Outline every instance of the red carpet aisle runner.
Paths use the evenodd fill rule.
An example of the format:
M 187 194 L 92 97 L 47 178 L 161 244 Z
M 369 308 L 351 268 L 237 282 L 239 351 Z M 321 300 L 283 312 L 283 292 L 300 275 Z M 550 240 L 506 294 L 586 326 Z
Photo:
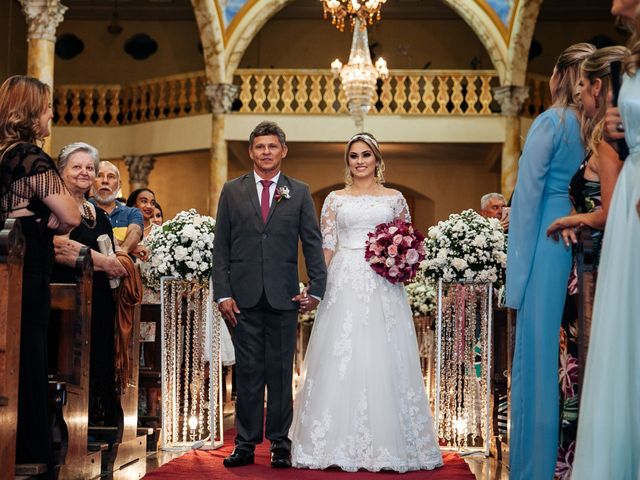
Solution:
M 146 480 L 169 480 L 180 479 L 197 480 L 234 479 L 245 480 L 280 479 L 303 480 L 332 480 L 336 478 L 343 480 L 385 480 L 389 479 L 416 480 L 475 480 L 475 476 L 471 472 L 466 462 L 455 453 L 443 452 L 444 466 L 432 471 L 420 471 L 401 474 L 385 471 L 377 473 L 362 471 L 355 473 L 348 473 L 337 469 L 319 470 L 297 469 L 272 469 L 270 465 L 269 442 L 266 441 L 256 447 L 254 465 L 229 469 L 225 468 L 222 463 L 223 459 L 230 454 L 233 449 L 233 440 L 235 436 L 235 431 L 225 432 L 225 445 L 219 449 L 211 451 L 202 451 L 196 450 L 190 451 L 142 477 Z

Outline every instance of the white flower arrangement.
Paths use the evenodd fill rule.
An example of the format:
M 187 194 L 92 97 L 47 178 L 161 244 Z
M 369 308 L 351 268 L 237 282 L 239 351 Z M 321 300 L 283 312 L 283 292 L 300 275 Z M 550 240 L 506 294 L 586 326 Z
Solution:
M 433 281 L 425 276 L 423 272 L 419 272 L 416 276 L 413 281 L 405 286 L 411 310 L 414 317 L 425 316 L 435 311 L 437 304 L 437 290 Z
M 192 210 L 179 212 L 173 219 L 164 223 L 161 228 L 154 229 L 145 243 L 151 252 L 148 261 L 144 263 L 141 269 L 142 277 L 146 286 L 155 290 L 159 290 L 161 277 L 166 276 L 178 277 L 188 281 L 207 282 L 211 274 L 213 266 L 213 250 L 215 227 L 216 222 L 212 217 L 199 215 L 196 210 Z
M 426 257 L 421 266 L 424 270 L 426 276 L 436 281 L 441 279 L 445 282 L 476 282 L 480 283 L 489 282 L 498 287 L 503 283 L 506 260 L 506 245 L 504 232 L 498 220 L 493 218 L 484 218 L 473 210 L 468 209 L 458 214 L 452 214 L 448 220 L 439 222 L 436 226 L 431 227 L 425 240 L 426 252 Z

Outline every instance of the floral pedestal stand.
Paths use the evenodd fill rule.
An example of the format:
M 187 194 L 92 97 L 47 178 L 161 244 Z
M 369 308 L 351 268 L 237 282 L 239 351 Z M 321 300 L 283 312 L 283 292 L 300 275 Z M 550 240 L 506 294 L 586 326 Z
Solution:
M 161 277 L 162 346 L 161 378 L 162 386 L 162 430 L 161 449 L 166 450 L 184 450 L 194 448 L 214 449 L 223 445 L 222 421 L 221 356 L 221 323 L 219 311 L 213 301 L 211 285 L 169 277 Z
M 435 421 L 439 439 L 448 447 L 459 450 L 477 451 L 489 455 L 491 432 L 491 413 L 490 409 L 491 387 L 492 302 L 493 290 L 491 283 L 443 283 L 441 279 L 438 283 L 438 304 L 436 328 Z

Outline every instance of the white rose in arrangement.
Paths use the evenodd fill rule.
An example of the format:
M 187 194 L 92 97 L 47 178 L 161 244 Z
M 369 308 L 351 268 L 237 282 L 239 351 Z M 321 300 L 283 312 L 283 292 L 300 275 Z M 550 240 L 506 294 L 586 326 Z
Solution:
M 486 219 L 473 210 L 466 210 L 458 214 L 452 214 L 448 220 L 439 222 L 436 226 L 431 227 L 425 240 L 426 257 L 421 266 L 426 276 L 436 283 L 440 278 L 445 282 L 493 282 L 497 288 L 503 283 L 504 271 L 506 264 L 506 244 L 504 232 L 497 219 Z
M 437 303 L 437 289 L 433 281 L 427 278 L 423 274 L 419 273 L 417 274 L 413 282 L 406 285 L 405 288 L 408 296 L 409 302 L 413 316 L 423 316 L 435 311 Z
M 463 259 L 459 258 L 453 258 L 455 259 L 451 260 L 451 265 L 457 270 L 465 270 L 468 266 L 467 262 Z
M 164 223 L 161 228 L 154 229 L 147 239 L 146 244 L 150 251 L 150 257 L 141 270 L 143 281 L 147 287 L 158 290 L 160 286 L 160 277 L 165 276 L 172 276 L 184 279 L 189 281 L 208 282 L 213 266 L 213 244 L 215 233 L 215 218 L 199 215 L 194 209 L 179 212 L 172 220 Z

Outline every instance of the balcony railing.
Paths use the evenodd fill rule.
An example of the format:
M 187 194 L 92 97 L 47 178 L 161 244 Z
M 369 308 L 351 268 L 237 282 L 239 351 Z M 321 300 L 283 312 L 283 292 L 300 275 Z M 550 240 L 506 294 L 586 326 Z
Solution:
M 206 78 L 204 72 L 195 72 L 137 82 L 126 86 L 114 85 L 69 85 L 56 87 L 54 93 L 54 122 L 58 125 L 108 126 L 124 125 L 209 113 L 209 105 L 205 94 Z
M 422 115 L 491 115 L 493 98 L 491 87 L 498 84 L 496 71 L 447 71 L 417 70 L 392 70 L 387 81 L 379 83 L 371 114 Z M 238 70 L 240 89 L 240 112 L 249 113 L 337 114 L 348 112 L 347 99 L 339 81 L 329 71 L 317 70 L 300 70 L 280 71 L 278 70 Z
M 526 84 L 529 88 L 529 96 L 523 106 L 522 116 L 535 117 L 544 111 L 552 104 L 550 91 L 549 88 L 549 77 L 535 74 L 529 74 L 527 77 Z
M 116 85 L 69 85 L 56 87 L 54 94 L 54 122 L 58 125 L 107 126 L 125 125 L 209 113 L 209 105 L 205 94 L 206 76 L 202 71 L 143 81 L 126 86 Z M 486 70 L 461 71 L 443 70 L 392 70 L 387 81 L 379 83 L 371 114 L 408 115 L 489 115 L 499 110 L 493 98 L 492 87 L 499 85 L 496 71 Z M 242 113 L 299 114 L 347 114 L 347 100 L 339 81 L 327 70 L 280 70 L 239 69 L 233 81 L 240 87 L 240 94 L 232 110 Z

